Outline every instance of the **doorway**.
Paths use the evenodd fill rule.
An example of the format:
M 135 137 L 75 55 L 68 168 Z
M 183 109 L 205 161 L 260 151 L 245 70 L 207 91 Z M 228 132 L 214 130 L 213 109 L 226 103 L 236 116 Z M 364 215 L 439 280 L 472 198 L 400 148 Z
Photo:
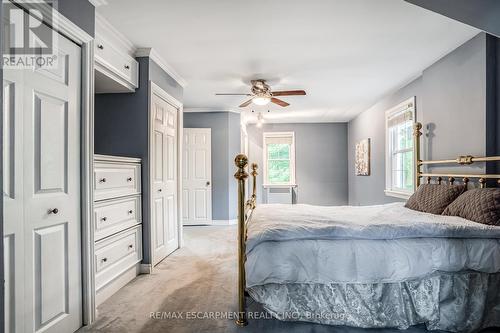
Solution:
M 183 173 L 183 203 L 182 216 L 184 225 L 208 225 L 212 224 L 212 176 L 211 166 L 212 162 L 211 157 L 211 128 L 184 128 L 183 157 L 184 172 Z

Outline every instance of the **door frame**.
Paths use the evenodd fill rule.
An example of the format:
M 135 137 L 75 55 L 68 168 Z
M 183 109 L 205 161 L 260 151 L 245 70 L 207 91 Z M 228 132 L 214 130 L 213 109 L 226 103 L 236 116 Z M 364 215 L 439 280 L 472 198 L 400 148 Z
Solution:
M 82 290 L 82 326 L 89 325 L 94 321 L 96 316 L 95 299 L 94 266 L 93 256 L 94 250 L 94 239 L 92 223 L 93 207 L 93 163 L 94 141 L 94 37 L 89 34 L 66 17 L 53 8 L 49 11 L 45 5 L 38 8 L 45 18 L 52 17 L 52 22 L 43 21 L 53 29 L 76 44 L 81 48 L 81 136 L 80 140 L 81 154 L 81 174 L 80 178 L 81 188 L 81 236 Z M 22 0 L 12 0 L 16 5 L 23 9 L 27 9 Z M 1 226 L 3 231 L 3 217 L 1 218 Z M 30 7 L 35 6 L 31 2 Z
M 183 247 L 183 230 L 181 208 L 182 210 L 182 154 L 183 122 L 183 103 L 168 93 L 158 85 L 149 79 L 148 84 L 148 150 L 149 160 L 153 154 L 153 144 L 152 146 L 153 139 L 152 130 L 153 126 L 152 97 L 155 94 L 161 97 L 178 109 L 177 116 L 177 148 L 177 191 L 177 219 L 179 248 Z M 151 214 L 153 207 L 153 202 L 152 198 L 153 188 L 151 179 L 151 175 L 153 175 L 153 164 L 149 162 L 149 182 L 148 186 L 149 198 L 147 205 L 149 210 L 148 214 L 149 218 L 149 232 L 147 233 L 149 244 L 148 248 L 143 250 L 148 251 L 150 263 L 142 265 L 141 271 L 144 273 L 152 273 L 154 267 L 153 263 L 154 261 L 153 238 L 154 237 L 152 225 Z

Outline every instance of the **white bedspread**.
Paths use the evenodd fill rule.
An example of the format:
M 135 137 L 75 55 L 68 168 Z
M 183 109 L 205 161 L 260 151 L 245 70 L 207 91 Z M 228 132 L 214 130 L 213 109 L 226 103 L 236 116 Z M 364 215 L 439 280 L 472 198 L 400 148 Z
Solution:
M 500 271 L 500 227 L 488 226 L 456 217 L 440 216 L 412 211 L 404 207 L 402 203 L 384 205 L 357 207 L 346 206 L 324 207 L 305 205 L 262 205 L 257 207 L 248 228 L 247 255 L 247 287 L 269 283 L 314 283 L 353 282 L 362 283 L 399 282 L 428 275 L 438 271 L 453 272 L 469 270 L 491 273 Z

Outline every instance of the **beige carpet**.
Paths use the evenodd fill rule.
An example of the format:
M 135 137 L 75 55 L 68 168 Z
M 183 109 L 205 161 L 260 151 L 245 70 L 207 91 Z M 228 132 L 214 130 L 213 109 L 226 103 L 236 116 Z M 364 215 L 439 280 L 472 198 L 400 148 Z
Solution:
M 98 308 L 98 319 L 92 326 L 83 328 L 80 332 L 118 332 L 122 333 L 149 332 L 270 332 L 335 332 L 352 333 L 403 332 L 396 330 L 373 329 L 369 330 L 342 327 L 323 326 L 306 323 L 283 322 L 273 319 L 252 320 L 246 328 L 237 328 L 232 319 L 203 319 L 198 316 L 210 316 L 209 312 L 227 312 L 236 311 L 236 227 L 185 227 L 185 246 L 167 258 L 157 266 L 152 275 L 141 275 L 110 298 Z M 258 304 L 253 303 L 249 305 L 252 311 L 263 311 Z M 426 332 L 420 328 L 412 328 L 404 333 Z

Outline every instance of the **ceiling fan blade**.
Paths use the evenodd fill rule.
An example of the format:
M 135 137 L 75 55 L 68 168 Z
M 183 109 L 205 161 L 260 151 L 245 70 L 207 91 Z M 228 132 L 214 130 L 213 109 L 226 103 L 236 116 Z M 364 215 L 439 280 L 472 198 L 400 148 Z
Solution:
M 251 96 L 251 94 L 245 93 L 215 93 L 215 95 L 221 95 L 238 96 Z
M 306 95 L 306 92 L 303 90 L 291 90 L 287 91 L 278 91 L 272 92 L 272 95 L 275 96 L 287 96 L 302 95 Z
M 286 107 L 290 105 L 290 104 L 284 101 L 273 97 L 272 99 L 271 97 L 271 102 L 272 102 L 282 107 Z
M 251 99 L 249 100 L 248 100 L 240 105 L 238 106 L 241 107 L 245 107 L 251 104 L 252 103 L 252 99 Z

